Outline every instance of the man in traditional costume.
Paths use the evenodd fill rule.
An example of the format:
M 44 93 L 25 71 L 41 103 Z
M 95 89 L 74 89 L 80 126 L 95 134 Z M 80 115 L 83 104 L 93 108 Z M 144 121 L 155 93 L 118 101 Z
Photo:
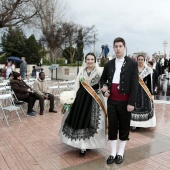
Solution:
M 131 113 L 134 109 L 136 99 L 138 83 L 138 69 L 136 61 L 126 56 L 125 55 L 126 44 L 123 38 L 118 37 L 114 40 L 113 44 L 116 57 L 108 62 L 105 66 L 100 80 L 101 89 L 105 97 L 108 97 L 107 105 L 108 121 L 108 139 L 110 140 L 111 150 L 111 154 L 107 160 L 107 164 L 114 163 L 114 159 L 117 164 L 123 163 L 124 150 L 126 142 L 129 138 L 130 122 L 131 117 Z M 117 144 L 118 132 L 119 130 L 119 144 L 118 153 L 116 150 Z

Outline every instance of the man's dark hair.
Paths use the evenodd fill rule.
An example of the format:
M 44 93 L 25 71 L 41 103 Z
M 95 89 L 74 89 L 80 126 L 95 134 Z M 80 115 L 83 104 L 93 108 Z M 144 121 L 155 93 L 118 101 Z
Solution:
M 39 75 L 40 76 L 42 76 L 40 75 L 44 73 L 45 74 L 44 72 L 40 72 Z
M 116 42 L 122 42 L 125 48 L 126 45 L 125 40 L 123 38 L 119 37 L 118 37 L 114 40 L 113 44 L 114 46 Z
M 153 66 L 153 62 L 152 61 L 148 61 L 149 64 Z

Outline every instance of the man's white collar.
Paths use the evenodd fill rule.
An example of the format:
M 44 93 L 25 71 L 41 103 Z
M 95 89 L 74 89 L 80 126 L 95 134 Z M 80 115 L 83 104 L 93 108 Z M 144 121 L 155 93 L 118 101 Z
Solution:
M 116 61 L 124 61 L 125 55 L 124 57 L 120 59 L 116 57 Z

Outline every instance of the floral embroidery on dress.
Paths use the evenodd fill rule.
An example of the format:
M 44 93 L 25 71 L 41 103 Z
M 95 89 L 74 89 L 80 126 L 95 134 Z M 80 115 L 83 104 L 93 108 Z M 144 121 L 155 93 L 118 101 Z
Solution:
M 100 108 L 97 102 L 93 99 L 92 104 L 92 110 L 91 117 L 90 128 L 82 129 L 75 130 L 66 124 L 63 126 L 63 130 L 62 130 L 64 135 L 69 138 L 71 138 L 71 140 L 79 140 L 88 138 L 93 137 L 96 132 L 97 134 L 97 130 L 99 127 L 99 118 L 101 114 L 100 113 Z

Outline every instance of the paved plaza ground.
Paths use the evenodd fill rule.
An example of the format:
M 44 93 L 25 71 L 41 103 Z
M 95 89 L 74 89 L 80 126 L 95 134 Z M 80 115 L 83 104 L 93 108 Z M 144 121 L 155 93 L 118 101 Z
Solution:
M 139 131 L 130 133 L 130 140 L 127 142 L 123 164 L 117 165 L 114 163 L 110 165 L 106 165 L 106 160 L 110 153 L 110 146 L 108 141 L 105 148 L 87 151 L 85 157 L 79 157 L 79 150 L 68 146 L 62 143 L 58 135 L 63 114 L 60 113 L 61 105 L 57 106 L 58 113 L 50 113 L 46 111 L 44 115 L 37 114 L 36 117 L 27 117 L 23 115 L 21 117 L 22 121 L 21 123 L 17 120 L 11 121 L 9 128 L 5 125 L 4 121 L 0 121 L 0 170 L 58 170 L 62 169 L 69 170 L 108 170 L 112 169 L 129 170 L 169 170 L 170 168 L 170 105 L 156 103 L 155 107 L 157 119 L 157 124 L 156 128 L 139 129 Z
M 106 165 L 106 160 L 110 154 L 110 146 L 108 140 L 105 148 L 87 151 L 85 157 L 79 157 L 79 150 L 61 143 L 60 139 L 58 135 L 63 115 L 61 112 L 61 104 L 56 106 L 58 113 L 49 113 L 47 110 L 44 115 L 39 115 L 37 110 L 36 117 L 28 117 L 24 115 L 21 115 L 22 122 L 21 123 L 17 120 L 10 121 L 10 127 L 7 127 L 4 121 L 0 119 L 0 170 L 72 170 L 110 170 L 114 169 L 127 170 L 170 170 L 170 80 L 167 80 L 164 76 L 164 80 L 160 81 L 158 94 L 155 97 L 155 109 L 157 120 L 157 126 L 154 128 L 148 128 L 146 129 L 142 128 L 136 132 L 130 132 L 130 139 L 127 143 L 124 157 L 124 161 L 122 164 L 118 165 L 114 163 L 110 165 Z

